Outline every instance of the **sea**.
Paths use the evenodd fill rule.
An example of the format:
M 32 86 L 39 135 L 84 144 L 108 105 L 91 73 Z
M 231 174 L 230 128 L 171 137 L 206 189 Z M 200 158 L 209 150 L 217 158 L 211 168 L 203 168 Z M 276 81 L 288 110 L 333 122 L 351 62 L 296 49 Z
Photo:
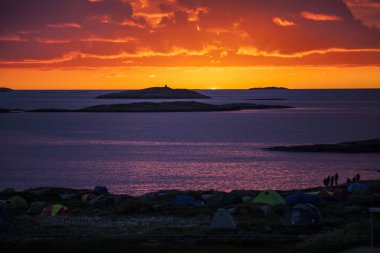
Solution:
M 263 149 L 270 146 L 330 143 L 380 138 L 380 90 L 197 90 L 213 99 L 195 101 L 218 104 L 233 103 L 249 103 L 287 105 L 295 107 L 291 109 L 247 110 L 227 112 L 116 113 L 0 113 L 0 190 L 9 187 L 19 190 L 40 187 L 92 188 L 96 185 L 105 185 L 112 193 L 138 195 L 154 191 L 171 189 L 188 190 L 209 190 L 230 191 L 236 189 L 266 189 L 287 190 L 321 186 L 324 178 L 338 172 L 341 184 L 359 172 L 363 180 L 380 179 L 380 154 L 306 153 L 275 152 Z M 70 91 L 17 90 L 12 92 L 0 93 L 0 108 L 19 109 L 56 108 L 77 109 L 92 105 L 125 103 L 163 100 L 135 100 L 95 99 L 98 95 L 113 92 L 96 90 Z

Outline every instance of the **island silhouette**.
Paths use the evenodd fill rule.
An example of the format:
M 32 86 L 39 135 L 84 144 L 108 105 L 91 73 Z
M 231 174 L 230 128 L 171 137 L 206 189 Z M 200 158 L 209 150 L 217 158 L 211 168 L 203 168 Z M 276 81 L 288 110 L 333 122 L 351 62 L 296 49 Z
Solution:
M 172 89 L 166 85 L 163 87 L 154 87 L 138 90 L 128 90 L 116 93 L 110 93 L 98 96 L 95 98 L 102 99 L 210 99 L 211 97 L 202 94 L 192 90 L 184 89 Z

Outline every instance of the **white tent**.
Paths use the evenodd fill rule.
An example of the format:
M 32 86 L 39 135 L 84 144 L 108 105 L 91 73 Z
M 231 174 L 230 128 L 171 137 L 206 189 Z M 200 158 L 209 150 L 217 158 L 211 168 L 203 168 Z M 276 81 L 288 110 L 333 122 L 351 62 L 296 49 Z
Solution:
M 236 224 L 235 222 L 229 213 L 224 209 L 218 209 L 215 213 L 211 221 L 210 225 L 210 229 L 234 229 L 236 228 Z

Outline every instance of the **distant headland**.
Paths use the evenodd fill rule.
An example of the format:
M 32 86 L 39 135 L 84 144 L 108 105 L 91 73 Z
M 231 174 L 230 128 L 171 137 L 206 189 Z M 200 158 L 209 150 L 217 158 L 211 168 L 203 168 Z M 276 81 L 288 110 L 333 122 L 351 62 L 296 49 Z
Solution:
M 4 87 L 0 87 L 0 92 L 8 92 L 12 91 L 12 89 Z
M 284 87 L 278 87 L 273 86 L 269 87 L 257 87 L 251 88 L 248 90 L 289 90 L 288 88 Z
M 319 144 L 311 145 L 289 146 L 281 146 L 266 148 L 266 150 L 274 151 L 297 152 L 328 152 L 351 153 L 380 153 L 380 139 L 372 139 L 370 140 L 355 141 L 349 142 L 345 142 L 334 144 Z
M 102 99 L 209 99 L 210 97 L 199 93 L 195 91 L 186 89 L 172 89 L 167 86 L 162 87 L 153 87 L 140 90 L 129 90 L 116 93 L 112 93 L 101 95 L 95 98 Z
M 159 103 L 147 102 L 136 103 L 122 104 L 115 104 L 97 105 L 83 108 L 78 110 L 58 109 L 50 108 L 42 109 L 29 110 L 25 112 L 201 112 L 224 111 L 232 111 L 254 109 L 280 109 L 293 108 L 289 106 L 279 105 L 266 105 L 246 103 L 240 103 L 228 104 L 216 105 L 212 104 L 202 103 L 191 101 L 178 101 L 176 102 L 163 102 Z

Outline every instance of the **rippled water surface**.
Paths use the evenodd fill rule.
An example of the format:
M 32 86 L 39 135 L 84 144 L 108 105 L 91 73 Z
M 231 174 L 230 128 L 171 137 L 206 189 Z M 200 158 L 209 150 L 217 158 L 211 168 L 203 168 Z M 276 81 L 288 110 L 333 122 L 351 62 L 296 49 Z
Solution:
M 314 90 L 258 91 L 231 90 L 227 91 L 199 91 L 214 98 L 203 102 L 220 104 L 238 102 L 293 105 L 295 109 L 227 112 L 181 113 L 26 113 L 0 114 L 0 188 L 11 187 L 22 189 L 41 186 L 92 187 L 97 184 L 107 185 L 112 192 L 137 195 L 162 189 L 215 189 L 220 190 L 243 189 L 294 189 L 320 185 L 324 176 L 338 172 L 342 180 L 359 172 L 364 179 L 380 179 L 380 154 L 333 154 L 287 153 L 264 151 L 264 147 L 276 145 L 331 143 L 380 137 L 380 90 Z M 80 108 L 91 105 L 113 103 L 128 103 L 130 100 L 99 100 L 93 98 L 104 91 L 73 92 L 67 91 L 50 92 L 34 91 L 16 91 L 9 93 L 0 93 L 0 108 Z M 256 101 L 247 99 L 283 98 L 285 101 Z

